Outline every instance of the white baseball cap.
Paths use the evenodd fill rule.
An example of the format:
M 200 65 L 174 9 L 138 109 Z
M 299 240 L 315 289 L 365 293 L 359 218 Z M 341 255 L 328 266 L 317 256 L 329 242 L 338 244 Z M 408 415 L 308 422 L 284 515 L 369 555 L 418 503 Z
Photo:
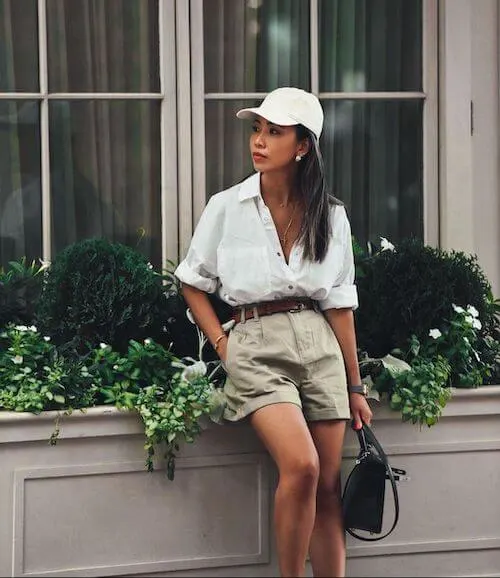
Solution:
M 301 89 L 292 87 L 281 87 L 269 93 L 262 102 L 259 107 L 241 109 L 235 114 L 239 119 L 251 118 L 256 114 L 275 124 L 285 126 L 290 126 L 300 124 L 312 131 L 319 140 L 322 131 L 324 116 L 322 107 L 317 97 L 313 94 Z

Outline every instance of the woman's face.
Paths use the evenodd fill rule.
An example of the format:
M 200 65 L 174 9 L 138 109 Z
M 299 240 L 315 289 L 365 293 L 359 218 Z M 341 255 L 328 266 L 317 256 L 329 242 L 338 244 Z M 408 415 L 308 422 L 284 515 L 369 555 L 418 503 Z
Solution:
M 295 159 L 297 155 L 303 156 L 307 151 L 307 141 L 298 142 L 296 130 L 295 126 L 282 126 L 271 123 L 260 116 L 256 116 L 252 124 L 252 132 L 250 138 L 250 150 L 255 170 L 261 172 L 265 172 L 283 169 L 295 165 Z

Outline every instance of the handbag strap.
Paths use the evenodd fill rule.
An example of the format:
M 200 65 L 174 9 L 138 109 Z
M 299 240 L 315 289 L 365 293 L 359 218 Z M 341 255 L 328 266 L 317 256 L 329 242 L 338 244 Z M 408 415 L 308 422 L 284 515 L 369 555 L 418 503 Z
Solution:
M 371 429 L 367 424 L 363 423 L 362 428 L 355 430 L 357 434 L 362 453 L 368 451 L 368 446 L 373 446 L 377 451 L 386 469 L 386 475 L 390 481 L 393 493 L 395 514 L 392 526 L 387 532 L 379 536 L 369 537 L 358 534 L 351 529 L 345 528 L 348 533 L 359 540 L 371 542 L 383 539 L 393 532 L 399 520 L 399 501 L 396 480 L 394 476 L 393 469 L 390 465 L 386 454 Z M 397 472 L 404 475 L 406 472 L 402 470 L 397 470 Z

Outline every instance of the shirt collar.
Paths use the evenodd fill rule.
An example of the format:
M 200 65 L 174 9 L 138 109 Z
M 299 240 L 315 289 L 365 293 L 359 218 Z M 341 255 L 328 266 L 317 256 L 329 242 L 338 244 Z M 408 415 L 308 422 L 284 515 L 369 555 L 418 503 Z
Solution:
M 261 195 L 260 186 L 260 173 L 258 172 L 253 174 L 241 183 L 238 195 L 239 201 L 241 202 L 245 200 L 259 196 Z

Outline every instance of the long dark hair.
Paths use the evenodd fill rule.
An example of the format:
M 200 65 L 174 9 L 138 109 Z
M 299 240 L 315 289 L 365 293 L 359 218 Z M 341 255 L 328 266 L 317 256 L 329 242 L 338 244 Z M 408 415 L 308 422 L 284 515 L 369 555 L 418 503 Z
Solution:
M 333 196 L 328 190 L 325 175 L 324 164 L 318 140 L 314 134 L 302 125 L 297 125 L 296 132 L 298 140 L 308 139 L 310 146 L 308 152 L 299 163 L 297 176 L 299 192 L 303 201 L 305 208 L 299 240 L 303 247 L 303 258 L 316 262 L 321 262 L 325 258 L 332 233 L 330 219 L 331 205 L 343 205 L 341 201 Z

